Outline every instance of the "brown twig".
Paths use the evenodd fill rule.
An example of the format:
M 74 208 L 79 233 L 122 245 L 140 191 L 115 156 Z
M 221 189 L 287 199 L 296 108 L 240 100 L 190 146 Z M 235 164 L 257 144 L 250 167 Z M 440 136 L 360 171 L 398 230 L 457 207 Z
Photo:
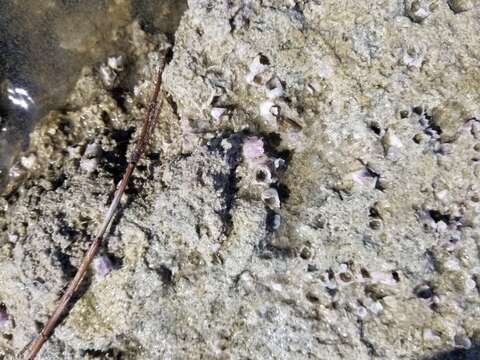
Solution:
M 58 324 L 60 319 L 67 309 L 68 304 L 81 283 L 93 259 L 96 255 L 101 245 L 103 238 L 117 208 L 128 183 L 130 177 L 137 163 L 141 157 L 149 140 L 149 136 L 153 129 L 162 103 L 158 101 L 161 85 L 161 79 L 165 62 L 158 71 L 155 88 L 146 113 L 141 131 L 122 179 L 103 221 L 94 239 L 82 261 L 78 270 L 59 302 L 53 314 L 45 325 L 40 333 L 33 341 L 30 345 L 27 359 L 32 360 L 35 358 Z

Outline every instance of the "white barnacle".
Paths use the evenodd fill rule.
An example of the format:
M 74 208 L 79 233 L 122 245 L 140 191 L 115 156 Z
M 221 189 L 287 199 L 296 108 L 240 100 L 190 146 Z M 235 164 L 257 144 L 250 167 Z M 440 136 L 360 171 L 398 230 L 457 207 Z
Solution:
M 100 155 L 101 151 L 101 149 L 100 145 L 94 142 L 89 144 L 88 144 L 85 149 L 83 156 L 88 159 L 96 158 Z
M 30 170 L 31 169 L 35 166 L 37 160 L 35 155 L 33 154 L 29 154 L 31 155 L 21 157 L 20 160 L 21 165 L 26 169 Z
M 382 139 L 382 142 L 384 149 L 386 155 L 392 155 L 397 152 L 397 151 L 403 147 L 403 143 L 401 141 L 395 134 L 391 129 L 388 129 Z
M 420 68 L 423 62 L 424 58 L 424 57 L 420 52 L 413 48 L 408 48 L 406 49 L 402 49 L 401 52 L 401 60 L 403 64 L 409 67 L 418 68 Z
M 112 69 L 118 72 L 123 71 L 124 59 L 120 54 L 120 56 L 108 58 L 107 63 L 108 66 Z
M 380 302 L 372 300 L 370 298 L 366 300 L 366 304 L 365 304 L 370 312 L 376 315 L 380 313 L 384 308 L 382 304 Z
M 274 99 L 282 96 L 283 94 L 283 87 L 281 81 L 277 78 L 279 77 L 274 77 L 268 81 L 265 85 L 267 98 L 272 99 Z
M 246 81 L 250 84 L 255 84 L 259 82 L 258 75 L 265 71 L 268 67 L 268 59 L 266 62 L 265 58 L 266 59 L 263 55 L 258 55 L 249 66 L 249 71 L 245 77 Z
M 263 156 L 264 154 L 264 144 L 262 139 L 254 136 L 255 137 L 250 137 L 245 140 L 242 148 L 242 152 L 245 159 L 248 161 L 254 160 L 259 158 Z
M 285 167 L 285 160 L 281 158 L 275 158 L 273 162 L 275 170 L 279 170 Z
M 365 318 L 368 314 L 368 313 L 367 309 L 363 306 L 359 305 L 355 310 L 355 314 L 360 318 Z
M 95 158 L 90 159 L 86 158 L 87 159 L 82 159 L 80 162 L 80 168 L 90 175 L 92 173 L 97 169 L 98 165 L 98 160 Z
M 277 190 L 273 188 L 269 188 L 262 193 L 262 199 L 267 206 L 272 209 L 278 209 L 280 206 L 280 202 L 279 195 Z
M 93 265 L 98 278 L 102 279 L 103 278 L 111 271 L 113 267 L 111 262 L 109 258 L 106 256 L 100 256 L 96 258 L 95 259 Z
M 415 0 L 409 5 L 411 6 L 406 5 L 407 7 L 407 14 L 412 21 L 418 23 L 422 23 L 427 17 L 431 15 L 430 4 L 424 0 Z
M 111 88 L 114 84 L 117 77 L 117 75 L 115 71 L 106 64 L 102 64 L 99 69 L 100 77 L 103 83 L 107 88 Z
M 281 223 L 281 216 L 279 214 L 275 214 L 272 221 L 272 228 L 273 230 L 277 230 L 280 227 Z
M 214 118 L 216 120 L 220 120 L 222 116 L 223 115 L 224 115 L 227 110 L 226 108 L 218 107 L 213 107 L 210 113 L 213 119 Z
M 272 100 L 268 100 L 263 102 L 260 104 L 260 114 L 262 118 L 269 122 L 273 122 L 279 114 L 279 107 L 275 105 L 275 104 Z
M 377 177 L 370 171 L 365 167 L 363 167 L 353 172 L 349 174 L 348 173 L 348 177 L 356 183 L 360 185 L 369 186 L 367 187 L 374 188 L 377 180 Z
M 259 184 L 270 184 L 276 181 L 276 180 L 272 174 L 270 167 L 266 164 L 262 162 L 255 165 L 253 173 L 255 182 Z

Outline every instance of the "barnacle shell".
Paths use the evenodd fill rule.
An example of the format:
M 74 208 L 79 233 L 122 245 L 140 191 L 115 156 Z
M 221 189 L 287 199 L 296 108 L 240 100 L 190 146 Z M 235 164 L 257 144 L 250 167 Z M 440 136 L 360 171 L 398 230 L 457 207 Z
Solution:
M 272 209 L 276 209 L 280 207 L 280 201 L 279 197 L 278 192 L 277 190 L 273 188 L 269 188 L 262 193 L 262 199 L 267 206 Z

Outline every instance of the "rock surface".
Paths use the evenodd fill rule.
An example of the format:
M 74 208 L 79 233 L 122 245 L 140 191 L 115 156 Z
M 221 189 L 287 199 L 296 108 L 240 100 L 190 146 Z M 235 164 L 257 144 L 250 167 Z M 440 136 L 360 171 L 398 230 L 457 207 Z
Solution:
M 472 1 L 369 2 L 307 1 L 198 1 L 191 1 L 174 38 L 173 57 L 164 74 L 164 105 L 149 152 L 138 168 L 116 221 L 75 307 L 46 346 L 41 359 L 373 359 L 442 359 L 457 355 L 470 359 L 479 358 L 480 330 L 480 88 L 479 7 Z M 163 60 L 169 46 L 166 36 L 148 37 L 135 23 L 128 29 L 137 63 L 130 65 L 135 86 L 119 100 L 97 69 L 85 69 L 70 100 L 72 111 L 52 112 L 32 136 L 31 150 L 16 168 L 25 182 L 0 199 L 0 332 L 0 357 L 11 358 L 34 336 L 53 309 L 55 301 L 76 269 L 108 204 L 113 184 L 119 182 L 151 88 L 155 66 Z

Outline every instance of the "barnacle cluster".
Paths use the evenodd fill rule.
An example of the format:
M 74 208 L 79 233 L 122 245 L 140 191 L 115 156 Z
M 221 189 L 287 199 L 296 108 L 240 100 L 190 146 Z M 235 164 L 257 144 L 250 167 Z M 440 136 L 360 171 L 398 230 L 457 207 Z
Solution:
M 279 175 L 285 166 L 285 160 L 279 157 L 270 156 L 266 153 L 264 141 L 261 137 L 252 136 L 245 139 L 242 150 L 243 156 L 249 175 L 249 181 L 261 189 L 261 199 L 269 209 L 274 211 L 279 209 L 281 204 L 280 196 L 276 187 Z M 280 221 L 279 215 L 276 213 L 274 217 L 275 221 L 274 228 L 278 228 Z
M 266 100 L 260 103 L 259 108 L 260 115 L 268 124 L 273 122 L 280 116 L 280 107 L 274 100 L 283 96 L 284 92 L 283 86 L 280 80 L 269 68 L 270 62 L 266 56 L 259 54 L 249 66 L 249 71 L 245 77 L 246 81 L 251 85 L 257 86 L 261 88 L 265 91 Z

